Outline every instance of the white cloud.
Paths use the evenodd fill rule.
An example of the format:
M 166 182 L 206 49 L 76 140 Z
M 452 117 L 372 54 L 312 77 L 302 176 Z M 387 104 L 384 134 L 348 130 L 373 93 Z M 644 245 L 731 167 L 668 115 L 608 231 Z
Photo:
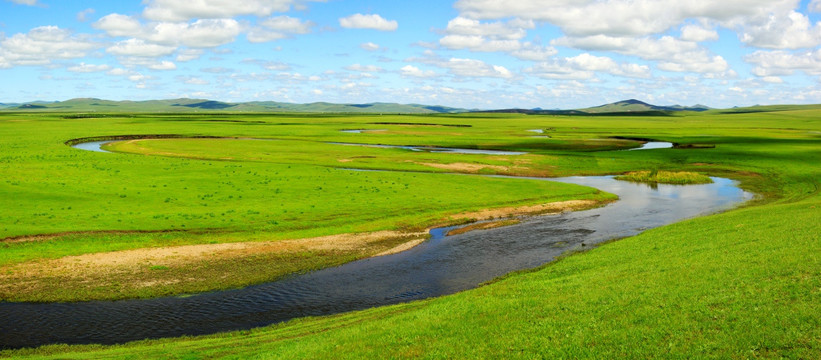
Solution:
M 554 45 L 568 46 L 591 51 L 611 51 L 627 55 L 637 56 L 643 59 L 659 62 L 659 68 L 665 71 L 711 73 L 728 71 L 729 64 L 720 56 L 710 54 L 706 49 L 700 47 L 697 42 L 683 41 L 666 35 L 660 38 L 646 37 L 641 38 L 627 37 L 612 37 L 601 35 L 579 38 L 561 38 L 553 41 Z
M 387 20 L 376 14 L 363 15 L 363 14 L 358 13 L 347 17 L 339 19 L 340 26 L 344 28 L 365 29 L 372 29 L 382 31 L 395 31 L 398 27 L 398 22 L 394 20 Z
M 591 55 L 585 53 L 575 57 L 556 59 L 551 62 L 543 62 L 525 70 L 526 72 L 542 78 L 552 79 L 575 80 L 581 80 L 593 78 L 596 72 L 602 72 L 614 75 L 638 78 L 650 78 L 650 70 L 648 66 L 636 64 L 619 64 L 610 58 Z
M 367 51 L 375 51 L 380 49 L 380 47 L 379 45 L 372 42 L 368 42 L 360 44 L 360 48 L 361 48 Z
M 809 4 L 808 5 L 808 10 L 812 12 L 821 12 L 821 0 L 811 0 Z
M 518 40 L 490 40 L 478 35 L 448 35 L 440 39 L 440 45 L 450 49 L 468 49 L 472 51 L 493 52 L 510 52 L 520 49 L 522 45 Z
M 117 76 L 124 76 L 130 73 L 130 71 L 122 68 L 115 68 L 111 70 L 106 74 Z
M 78 21 L 83 22 L 87 21 L 89 16 L 93 15 L 96 11 L 92 8 L 89 8 L 84 10 L 77 13 L 76 18 Z
M 0 66 L 5 68 L 22 65 L 47 65 L 52 64 L 53 60 L 80 58 L 87 56 L 89 52 L 100 47 L 98 43 L 92 41 L 89 35 L 73 35 L 70 31 L 54 26 L 43 26 L 32 29 L 26 34 L 19 33 L 7 38 L 0 40 Z
M 770 14 L 747 22 L 741 31 L 740 38 L 742 42 L 755 47 L 774 49 L 792 49 L 809 48 L 821 45 L 821 27 L 818 25 L 813 26 L 807 16 L 794 11 L 790 11 L 784 14 Z
M 315 24 L 310 21 L 303 21 L 297 18 L 286 16 L 279 16 L 266 19 L 260 23 L 260 26 L 254 28 L 248 33 L 247 37 L 250 42 L 258 43 L 278 40 L 290 37 L 295 34 L 305 34 L 310 33 Z
M 195 60 L 200 58 L 204 52 L 202 49 L 183 49 L 178 51 L 175 60 L 181 62 L 185 62 Z
M 281 62 L 255 59 L 246 59 L 241 62 L 245 63 L 258 65 L 267 70 L 276 71 L 286 71 L 291 70 L 292 66 L 289 64 Z
M 287 16 L 277 16 L 279 17 L 274 17 L 263 20 L 260 24 L 269 29 L 292 34 L 306 34 L 311 32 L 311 28 L 316 25 L 310 21 L 303 21 L 300 19 Z
M 148 65 L 148 69 L 149 68 L 153 70 L 174 70 L 178 67 L 173 62 L 169 61 L 162 61 L 160 62 Z
M 558 52 L 555 48 L 551 47 L 545 47 L 529 43 L 524 43 L 520 49 L 513 51 L 510 54 L 515 57 L 522 60 L 535 61 L 545 61 L 552 56 L 556 55 Z
M 401 75 L 406 77 L 427 78 L 435 77 L 438 75 L 434 71 L 430 70 L 422 70 L 414 66 L 410 65 L 406 65 L 400 69 Z
M 194 76 L 177 76 L 176 79 L 180 82 L 191 85 L 208 85 L 209 83 L 208 81 L 198 77 Z
M 286 12 L 295 6 L 299 7 L 303 3 L 316 0 L 245 0 L 241 1 L 221 0 L 198 0 L 194 1 L 174 0 L 147 0 L 148 4 L 143 13 L 144 18 L 159 21 L 180 22 L 195 19 L 223 19 L 246 15 L 261 17 L 269 16 L 276 12 Z
M 99 65 L 93 64 L 88 64 L 81 62 L 80 64 L 67 68 L 68 71 L 82 73 L 100 72 L 105 71 L 111 70 L 111 66 L 104 64 Z
M 532 21 L 513 20 L 507 23 L 498 22 L 490 23 L 482 23 L 477 20 L 462 17 L 458 17 L 449 21 L 445 31 L 447 34 L 469 36 L 492 37 L 497 39 L 514 40 L 523 39 L 526 35 L 526 29 L 532 29 L 536 27 Z
M 133 17 L 114 13 L 102 18 L 93 24 L 95 28 L 105 31 L 109 36 L 118 37 L 130 37 L 161 45 L 172 46 L 186 46 L 192 48 L 211 48 L 226 44 L 234 41 L 235 37 L 239 35 L 242 30 L 241 24 L 233 19 L 202 19 L 189 23 L 179 23 L 163 22 L 143 24 Z
M 241 32 L 241 28 L 238 22 L 232 19 L 202 19 L 190 24 L 167 24 L 163 23 L 159 24 L 154 27 L 154 33 L 147 38 L 158 43 L 172 45 L 182 45 L 194 48 L 210 48 L 233 42 L 236 36 Z
M 346 70 L 361 72 L 370 72 L 368 73 L 377 72 L 381 72 L 385 70 L 375 65 L 368 65 L 354 64 L 349 66 L 345 67 Z
M 751 73 L 762 78 L 777 76 L 786 76 L 794 74 L 797 71 L 802 71 L 810 75 L 821 75 L 821 50 L 792 52 L 782 50 L 774 51 L 766 51 L 760 50 L 744 57 L 745 62 L 755 65 Z
M 460 17 L 451 20 L 444 31 L 445 35 L 439 41 L 440 46 L 450 49 L 465 49 L 477 52 L 506 52 L 519 59 L 526 60 L 542 61 L 556 53 L 555 49 L 542 47 L 528 42 L 523 43 L 521 39 L 525 37 L 528 29 L 532 29 L 536 27 L 533 21 L 516 19 L 504 22 L 483 23 L 477 20 Z
M 450 70 L 450 74 L 463 77 L 485 77 L 509 79 L 514 77 L 514 74 L 504 67 L 499 65 L 490 65 L 480 60 L 456 58 L 452 58 L 440 65 Z
M 718 40 L 719 36 L 717 32 L 713 29 L 707 29 L 701 26 L 691 24 L 681 27 L 681 39 L 685 41 L 695 42 L 712 41 Z
M 815 48 L 821 45 L 821 23 L 812 24 L 808 16 L 796 11 L 799 0 L 703 0 L 675 1 L 639 0 L 552 0 L 521 0 L 513 2 L 504 2 L 493 0 L 458 0 L 454 6 L 460 14 L 450 21 L 439 44 L 450 49 L 465 49 L 473 51 L 494 51 L 505 52 L 524 60 L 547 62 L 534 67 L 554 76 L 579 78 L 589 75 L 581 71 L 566 71 L 560 62 L 548 62 L 548 58 L 555 55 L 553 47 L 540 50 L 525 49 L 522 42 L 536 22 L 557 26 L 565 36 L 551 41 L 551 45 L 568 47 L 589 51 L 614 52 L 655 62 L 658 69 L 676 72 L 696 72 L 712 78 L 737 76 L 725 59 L 703 47 L 699 43 L 719 40 L 718 26 L 736 31 L 740 40 L 751 47 L 771 49 L 800 49 Z M 811 11 L 821 11 L 821 0 L 812 0 L 807 7 Z M 677 39 L 667 34 L 678 29 L 682 37 Z M 517 42 L 522 48 L 516 50 Z
M 224 74 L 233 72 L 234 70 L 229 68 L 221 67 L 210 67 L 208 68 L 204 68 L 200 69 L 200 71 L 208 73 L 220 74 Z
M 764 81 L 766 82 L 769 83 L 779 84 L 784 82 L 782 78 L 775 76 L 766 76 L 760 79 Z
M 131 39 L 119 42 L 105 50 L 113 55 L 124 56 L 151 57 L 167 56 L 171 54 L 178 48 L 175 46 L 169 46 L 147 43 L 141 39 Z
M 115 37 L 127 37 L 138 36 L 143 33 L 143 29 L 141 23 L 136 19 L 132 17 L 115 13 L 113 13 L 103 17 L 96 22 L 92 24 L 93 27 L 104 31 L 110 36 Z
M 31 6 L 38 5 L 37 0 L 9 0 L 12 2 L 18 4 Z
M 706 0 L 674 1 L 636 0 L 585 1 L 561 0 L 547 2 L 538 0 L 521 0 L 514 2 L 503 2 L 492 0 L 458 0 L 455 5 L 462 15 L 474 19 L 497 19 L 513 17 L 550 23 L 560 27 L 567 36 L 589 36 L 602 34 L 612 36 L 642 36 L 662 33 L 681 24 L 687 19 L 709 19 L 717 21 L 728 21 L 740 17 L 757 15 L 763 12 L 767 13 L 781 9 L 786 5 L 793 6 L 796 0 L 726 0 L 722 1 Z

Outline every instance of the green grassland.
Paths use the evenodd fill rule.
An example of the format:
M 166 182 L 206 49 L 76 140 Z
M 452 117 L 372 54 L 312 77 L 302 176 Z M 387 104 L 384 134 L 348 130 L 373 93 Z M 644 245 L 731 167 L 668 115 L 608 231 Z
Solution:
M 821 146 L 821 112 L 810 107 L 785 110 L 726 114 L 716 111 L 659 117 L 628 117 L 533 116 L 510 114 L 468 114 L 428 116 L 188 115 L 150 115 L 73 119 L 50 114 L 5 114 L 0 117 L 2 218 L 3 237 L 75 230 L 227 229 L 228 236 L 188 231 L 162 233 L 169 240 L 160 244 L 146 234 L 77 234 L 59 238 L 73 243 L 62 250 L 58 240 L 6 244 L 2 252 L 6 264 L 60 256 L 94 238 L 88 252 L 182 243 L 244 239 L 260 234 L 276 238 L 424 226 L 458 211 L 575 198 L 605 198 L 603 194 L 579 187 L 553 187 L 527 181 L 435 173 L 449 170 L 423 164 L 474 164 L 463 172 L 550 176 L 623 173 L 649 169 L 695 172 L 738 179 L 743 187 L 761 196 L 743 209 L 692 219 L 600 246 L 534 270 L 513 274 L 480 288 L 439 298 L 326 317 L 300 319 L 254 330 L 190 338 L 153 340 L 116 346 L 53 346 L 0 353 L 5 356 L 40 358 L 522 358 L 817 358 L 821 357 Z M 131 154 L 90 153 L 68 148 L 62 143 L 72 138 L 141 134 L 278 139 L 273 141 L 233 139 L 166 139 L 114 144 L 109 148 Z M 326 142 L 414 145 L 528 151 L 528 155 L 506 156 L 445 154 L 335 145 Z M 617 151 L 638 144 L 611 136 L 668 141 L 693 147 L 639 151 Z M 302 201 L 305 190 L 320 196 L 337 193 L 338 200 Z M 340 129 L 380 129 L 385 131 L 356 134 L 339 133 Z M 339 168 L 385 169 L 405 172 L 357 172 Z M 543 129 L 550 138 L 537 138 L 529 129 Z M 373 203 L 381 207 L 377 214 L 365 209 Z
M 396 238 L 366 250 L 298 253 L 285 261 L 280 257 L 256 256 L 251 259 L 210 259 L 206 264 L 150 271 L 165 264 L 146 264 L 140 272 L 122 271 L 92 280 L 59 275 L 28 277 L 18 265 L 70 256 L 124 250 L 186 245 L 293 239 L 384 230 L 419 231 L 428 227 L 466 221 L 450 218 L 453 214 L 490 208 L 547 203 L 574 199 L 611 200 L 613 196 L 591 188 L 550 182 L 415 172 L 356 172 L 325 154 L 337 151 L 352 156 L 362 156 L 379 163 L 392 163 L 398 156 L 431 163 L 458 158 L 453 155 L 428 158 L 429 154 L 410 151 L 324 144 L 314 139 L 343 137 L 337 129 L 384 117 L 232 116 L 126 116 L 83 117 L 54 115 L 8 114 L 0 120 L 3 180 L 0 184 L 0 239 L 4 239 L 0 253 L 0 266 L 14 278 L 4 280 L 16 284 L 0 287 L 0 299 L 11 301 L 65 301 L 154 297 L 236 287 L 278 279 L 285 275 L 334 265 L 383 252 Z M 202 154 L 179 158 L 91 152 L 68 147 L 65 142 L 81 137 L 114 137 L 124 134 L 285 138 L 277 141 L 204 139 L 174 140 L 183 144 L 194 143 Z M 165 279 L 173 275 L 197 279 L 172 286 L 157 284 L 146 288 L 127 285 L 133 282 L 150 282 L 152 277 Z M 492 163 L 500 156 L 470 155 Z M 20 284 L 34 281 L 39 285 L 24 287 Z M 224 152 L 236 158 L 226 160 Z

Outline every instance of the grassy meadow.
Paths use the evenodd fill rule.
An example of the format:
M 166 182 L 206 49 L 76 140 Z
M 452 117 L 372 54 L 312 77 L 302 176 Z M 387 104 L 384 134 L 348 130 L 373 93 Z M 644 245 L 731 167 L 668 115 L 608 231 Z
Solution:
M 395 115 L 217 114 L 142 114 L 83 117 L 52 113 L 0 113 L 0 239 L 0 292 L 3 300 L 56 301 L 95 298 L 146 297 L 240 286 L 369 256 L 402 242 L 403 236 L 386 237 L 368 251 L 302 251 L 278 262 L 304 258 L 283 270 L 267 268 L 270 258 L 204 259 L 208 266 L 146 263 L 138 281 L 147 281 L 165 271 L 206 271 L 199 268 L 233 269 L 243 263 L 248 274 L 197 285 L 161 284 L 148 290 L 121 283 L 76 290 L 59 274 L 38 273 L 39 279 L 18 272 L 67 258 L 130 250 L 292 239 L 383 230 L 407 235 L 437 224 L 465 221 L 454 214 L 486 209 L 577 199 L 611 200 L 613 196 L 580 186 L 466 174 L 541 176 L 620 174 L 639 171 L 681 171 L 733 178 L 760 197 L 742 208 L 647 231 L 532 270 L 509 275 L 483 287 L 444 297 L 326 317 L 299 319 L 258 329 L 190 338 L 149 340 L 116 346 L 52 346 L 0 352 L 0 356 L 27 358 L 523 358 L 821 358 L 821 110 L 791 106 L 752 113 L 702 112 L 660 117 L 548 116 L 509 114 Z M 177 139 L 136 139 L 106 145 L 115 154 L 74 150 L 64 143 L 76 138 L 155 134 L 188 137 Z M 524 155 L 471 155 L 343 145 L 333 143 L 408 145 L 523 151 Z M 679 148 L 621 152 L 639 144 L 623 138 L 644 138 L 677 143 Z M 19 280 L 42 285 L 37 292 L 11 291 Z M 339 132 L 348 129 L 379 130 L 356 134 Z

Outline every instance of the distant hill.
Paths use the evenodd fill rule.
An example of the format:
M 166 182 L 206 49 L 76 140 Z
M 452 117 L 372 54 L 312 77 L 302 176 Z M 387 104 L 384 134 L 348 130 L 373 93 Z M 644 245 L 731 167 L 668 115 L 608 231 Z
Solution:
M 509 109 L 489 110 L 483 112 L 504 113 L 518 113 L 536 115 L 565 115 L 624 116 L 628 115 L 633 116 L 667 116 L 676 112 L 687 111 L 694 111 L 698 112 L 711 110 L 712 109 L 704 105 L 686 106 L 677 105 L 667 106 L 660 106 L 649 104 L 639 100 L 633 99 L 588 108 L 569 110 L 544 110 L 540 108 L 528 109 Z
M 578 110 L 583 112 L 592 114 L 601 113 L 612 113 L 635 112 L 663 112 L 668 111 L 672 112 L 683 111 L 703 111 L 710 110 L 710 108 L 702 105 L 698 105 L 689 107 L 679 105 L 667 106 L 660 106 L 654 105 L 635 99 L 631 99 L 613 103 Z
M 268 101 L 232 103 L 203 99 L 181 99 L 134 101 L 115 101 L 92 98 L 79 98 L 53 103 L 37 102 L 0 106 L 0 110 L 11 111 L 26 111 L 30 110 L 43 111 L 86 112 L 164 112 L 173 113 L 206 111 L 223 112 L 298 112 L 325 113 L 379 113 L 426 114 L 467 112 L 471 110 L 441 106 L 435 106 L 415 104 L 380 103 L 352 104 L 340 104 L 321 102 L 301 104 Z
M 344 104 L 321 102 L 303 104 L 269 101 L 259 101 L 234 103 L 203 99 L 192 99 L 188 98 L 138 101 L 116 101 L 93 98 L 77 98 L 64 101 L 36 101 L 24 103 L 0 103 L 0 111 L 6 112 L 21 111 L 43 111 L 85 113 L 172 113 L 217 112 L 280 113 L 341 113 L 400 114 L 446 114 L 472 112 L 499 113 L 514 113 L 534 115 L 597 116 L 672 116 L 680 112 L 749 113 L 800 110 L 805 109 L 821 109 L 821 105 L 774 105 L 743 107 L 736 107 L 728 109 L 713 109 L 703 105 L 685 106 L 679 105 L 659 106 L 633 99 L 588 108 L 564 110 L 535 108 L 525 109 L 516 108 L 487 110 L 468 109 L 434 105 L 386 103 L 379 102 L 356 104 Z

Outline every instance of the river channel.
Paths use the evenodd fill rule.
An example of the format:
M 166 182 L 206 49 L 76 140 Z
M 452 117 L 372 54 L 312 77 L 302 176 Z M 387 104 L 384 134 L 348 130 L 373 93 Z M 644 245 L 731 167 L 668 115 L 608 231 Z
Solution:
M 431 239 L 414 248 L 397 254 L 366 259 L 273 282 L 240 289 L 207 293 L 190 296 L 140 300 L 102 301 L 71 303 L 0 303 L 0 348 L 16 348 L 58 343 L 80 344 L 89 343 L 113 344 L 142 339 L 204 334 L 259 327 L 300 317 L 326 315 L 444 295 L 466 290 L 513 271 L 540 266 L 569 251 L 584 249 L 608 240 L 637 234 L 644 230 L 686 219 L 726 210 L 752 198 L 752 194 L 739 189 L 732 180 L 713 177 L 714 184 L 680 186 L 672 185 L 649 186 L 616 180 L 605 176 L 542 179 L 590 186 L 619 195 L 620 200 L 600 208 L 557 215 L 526 217 L 516 225 L 444 237 L 449 228 L 433 229 Z

